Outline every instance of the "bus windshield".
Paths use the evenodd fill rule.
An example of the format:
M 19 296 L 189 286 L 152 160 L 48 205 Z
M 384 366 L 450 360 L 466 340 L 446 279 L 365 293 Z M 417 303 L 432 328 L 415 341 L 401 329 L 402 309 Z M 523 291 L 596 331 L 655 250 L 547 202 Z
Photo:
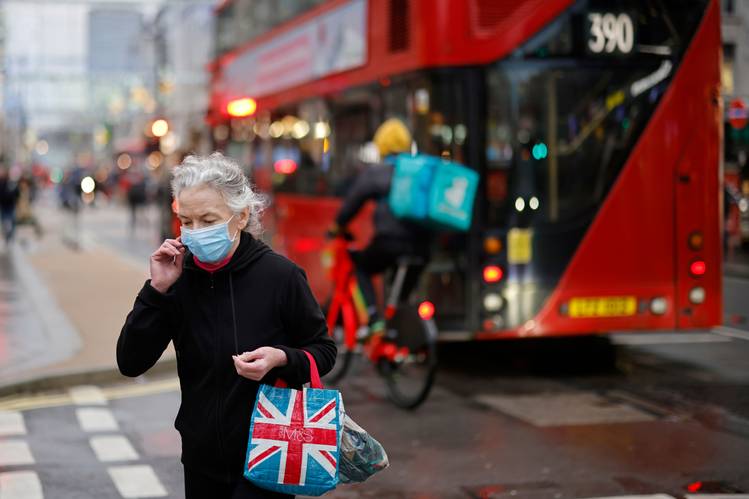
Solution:
M 546 281 L 549 289 L 555 284 L 590 223 L 606 197 L 673 76 L 706 7 L 705 0 L 651 1 L 622 0 L 618 1 L 581 1 L 509 57 L 490 66 L 487 71 L 486 188 L 485 218 L 487 226 L 501 229 L 530 228 L 534 230 L 535 280 Z M 544 237 L 553 240 L 553 253 L 544 258 Z

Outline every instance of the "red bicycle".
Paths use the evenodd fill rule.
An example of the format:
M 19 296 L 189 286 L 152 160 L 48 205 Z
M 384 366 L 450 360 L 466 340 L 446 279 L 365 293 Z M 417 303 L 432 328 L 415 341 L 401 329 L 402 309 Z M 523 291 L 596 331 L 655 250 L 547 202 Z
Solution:
M 331 277 L 334 283 L 333 293 L 327 309 L 327 320 L 330 334 L 336 341 L 338 348 L 338 356 L 335 367 L 326 377 L 327 381 L 334 383 L 343 378 L 349 370 L 355 356 L 360 355 L 369 360 L 384 379 L 389 399 L 398 407 L 409 409 L 417 408 L 427 397 L 434 382 L 437 363 L 436 345 L 437 329 L 433 319 L 434 307 L 430 301 L 415 302 L 407 297 L 401 297 L 408 269 L 424 264 L 420 259 L 409 257 L 399 259 L 392 282 L 386 290 L 385 325 L 384 331 L 375 333 L 370 330 L 368 323 L 369 318 L 361 306 L 357 307 L 357 285 L 353 262 L 349 250 L 350 234 L 338 234 L 332 242 L 333 264 L 331 270 Z

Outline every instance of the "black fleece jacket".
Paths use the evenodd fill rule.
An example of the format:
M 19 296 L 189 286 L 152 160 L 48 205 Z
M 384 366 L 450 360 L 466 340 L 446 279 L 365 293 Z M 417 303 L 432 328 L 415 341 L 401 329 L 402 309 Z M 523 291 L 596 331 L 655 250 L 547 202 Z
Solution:
M 280 376 L 292 386 L 299 386 L 309 381 L 309 362 L 301 348 L 313 354 L 321 375 L 330 371 L 336 359 L 336 346 L 327 333 L 326 320 L 309 287 L 304 270 L 243 231 L 239 245 L 229 264 L 212 274 L 196 266 L 190 253 L 185 255 L 182 275 L 164 295 L 147 282 L 140 291 L 120 333 L 117 346 L 117 360 L 120 371 L 127 376 L 139 376 L 153 366 L 171 340 L 175 345 L 182 400 L 174 425 L 182 437 L 182 461 L 186 467 L 199 470 L 220 481 L 234 481 L 243 473 L 250 419 L 259 384 L 237 375 L 231 355 L 273 345 L 287 353 L 288 365 L 270 371 L 261 382 L 272 383 Z

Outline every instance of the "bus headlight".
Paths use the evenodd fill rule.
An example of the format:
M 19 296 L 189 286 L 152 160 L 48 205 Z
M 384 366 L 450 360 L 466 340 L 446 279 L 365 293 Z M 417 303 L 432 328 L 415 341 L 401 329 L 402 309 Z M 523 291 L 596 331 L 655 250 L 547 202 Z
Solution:
M 489 312 L 495 312 L 499 311 L 502 307 L 503 303 L 503 299 L 500 294 L 496 293 L 490 293 L 484 296 L 483 303 L 485 310 Z
M 666 313 L 668 304 L 664 297 L 656 297 L 651 301 L 650 306 L 651 313 L 655 315 L 663 315 Z
M 689 293 L 689 299 L 691 303 L 696 304 L 700 304 L 704 303 L 706 295 L 705 289 L 699 286 L 691 289 Z

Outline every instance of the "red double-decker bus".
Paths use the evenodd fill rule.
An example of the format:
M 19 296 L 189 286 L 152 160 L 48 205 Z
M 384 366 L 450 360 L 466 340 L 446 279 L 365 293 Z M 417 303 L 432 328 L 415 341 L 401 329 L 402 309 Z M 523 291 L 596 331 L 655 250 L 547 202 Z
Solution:
M 721 178 L 722 108 L 719 71 L 720 47 L 719 0 L 340 0 L 318 1 L 233 0 L 216 7 L 222 52 L 213 64 L 210 122 L 218 146 L 246 163 L 258 185 L 272 193 L 274 204 L 268 220 L 274 245 L 306 268 L 319 299 L 324 302 L 330 287 L 326 273 L 325 234 L 376 127 L 387 117 L 400 117 L 410 128 L 419 151 L 452 159 L 477 170 L 482 178 L 470 232 L 436 234 L 433 256 L 423 276 L 422 292 L 434 302 L 441 337 L 478 339 L 574 335 L 612 331 L 707 328 L 721 322 Z M 366 214 L 354 225 L 362 245 L 370 234 Z M 250 38 L 232 43 L 231 29 Z M 241 29 L 257 19 L 261 8 L 266 22 Z

